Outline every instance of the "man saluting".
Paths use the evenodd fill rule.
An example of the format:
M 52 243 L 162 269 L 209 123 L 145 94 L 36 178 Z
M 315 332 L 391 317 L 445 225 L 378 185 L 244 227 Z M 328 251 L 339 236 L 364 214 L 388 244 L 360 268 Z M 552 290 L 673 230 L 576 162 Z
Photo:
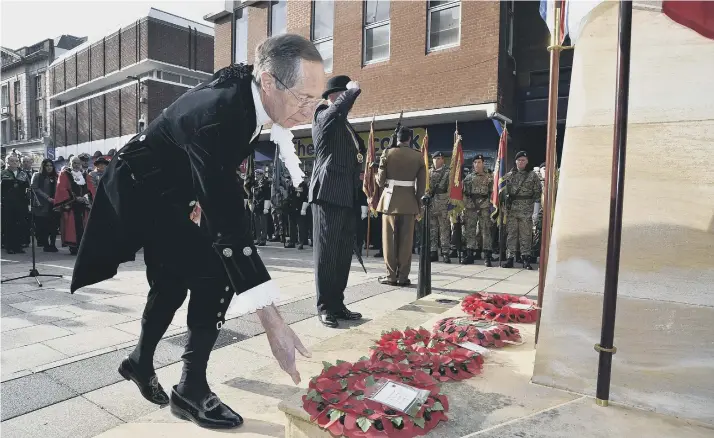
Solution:
M 256 66 L 237 64 L 218 71 L 211 80 L 187 92 L 155 119 L 142 134 L 133 138 L 110 163 L 101 181 L 74 272 L 71 291 L 114 277 L 120 263 L 133 260 L 137 250 L 143 247 L 150 291 L 143 315 L 141 335 L 134 351 L 120 364 L 119 373 L 136 384 L 146 399 L 157 404 L 169 403 L 173 414 L 205 427 L 231 428 L 242 424 L 242 418 L 211 392 L 205 375 L 208 359 L 225 319 L 225 314 L 234 294 L 246 311 L 255 310 L 265 328 L 272 351 L 281 366 L 298 384 L 300 377 L 295 365 L 295 351 L 309 355 L 295 334 L 284 322 L 274 305 L 279 293 L 255 248 L 235 176 L 238 166 L 251 152 L 262 125 L 272 121 L 272 132 L 284 158 L 295 159 L 288 128 L 308 121 L 320 101 L 324 78 L 321 55 L 309 41 L 299 36 L 286 34 L 267 39 L 256 50 Z M 191 289 L 188 311 L 188 341 L 182 358 L 184 363 L 181 380 L 168 397 L 157 380 L 153 365 L 153 356 L 158 343 Z

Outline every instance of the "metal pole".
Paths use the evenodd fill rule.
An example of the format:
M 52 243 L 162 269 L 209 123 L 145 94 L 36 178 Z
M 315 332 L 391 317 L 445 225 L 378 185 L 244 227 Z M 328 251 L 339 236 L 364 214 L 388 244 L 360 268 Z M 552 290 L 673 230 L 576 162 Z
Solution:
M 549 251 L 552 222 L 552 199 L 551 192 L 554 192 L 553 176 L 555 172 L 555 159 L 557 128 L 558 91 L 560 53 L 563 48 L 561 44 L 560 23 L 561 5 L 556 1 L 554 30 L 551 45 L 548 49 L 550 53 L 550 73 L 546 149 L 546 174 L 544 180 L 544 194 L 543 217 L 539 266 L 539 277 L 537 303 L 539 308 L 542 307 Z M 535 344 L 537 344 L 539 334 L 540 316 L 539 312 L 535 335 Z
M 596 393 L 596 402 L 599 406 L 608 407 L 612 364 L 612 357 L 616 352 L 613 342 L 614 336 L 620 256 L 624 192 L 628 116 L 632 14 L 632 1 L 620 0 L 616 95 L 610 208 L 610 213 L 604 293 L 601 337 L 600 343 L 595 345 L 595 350 L 599 352 L 599 360 Z
M 429 215 L 431 198 L 425 195 L 422 199 L 424 207 L 424 213 L 422 221 L 422 237 L 420 243 L 420 248 L 419 269 L 417 291 L 417 300 L 431 294 L 431 266 L 430 243 L 430 222 Z

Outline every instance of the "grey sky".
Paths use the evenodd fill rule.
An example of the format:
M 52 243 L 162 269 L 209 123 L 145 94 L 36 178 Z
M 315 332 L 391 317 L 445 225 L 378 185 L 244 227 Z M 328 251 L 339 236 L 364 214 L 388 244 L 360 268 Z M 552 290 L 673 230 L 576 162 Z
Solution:
M 127 1 L 105 0 L 64 1 L 42 0 L 3 0 L 0 4 L 1 26 L 0 45 L 12 49 L 33 44 L 47 38 L 54 38 L 63 34 L 71 34 L 79 37 L 88 36 L 90 40 L 97 39 L 109 34 L 147 14 L 151 6 L 204 24 L 212 25 L 202 19 L 204 15 L 215 12 L 223 8 L 225 1 L 217 0 L 174 1 L 163 0 L 143 1 L 131 0 Z

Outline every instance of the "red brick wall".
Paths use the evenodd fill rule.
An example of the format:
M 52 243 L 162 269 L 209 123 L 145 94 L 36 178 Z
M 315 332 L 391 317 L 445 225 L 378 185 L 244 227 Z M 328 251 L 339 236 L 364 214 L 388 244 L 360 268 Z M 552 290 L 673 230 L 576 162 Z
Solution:
M 214 28 L 215 33 L 214 52 L 214 72 L 231 64 L 231 55 L 231 49 L 232 45 L 231 41 L 232 35 L 232 15 L 228 15 L 215 23 Z
M 390 60 L 376 64 L 362 66 L 362 1 L 336 1 L 335 6 L 333 74 L 346 74 L 360 82 L 364 91 L 351 113 L 355 117 L 398 112 L 402 110 L 418 110 L 496 102 L 498 97 L 498 64 L 500 24 L 500 7 L 499 2 L 461 1 L 461 38 L 459 47 L 426 54 L 427 24 L 427 1 L 391 1 L 391 13 Z M 290 0 L 287 6 L 288 31 L 309 38 L 312 8 L 310 1 Z M 249 60 L 253 61 L 253 51 L 267 33 L 267 9 L 251 8 L 249 15 Z M 217 32 L 216 59 L 230 58 L 230 42 Z
M 135 85 L 131 86 L 125 87 L 120 90 L 121 98 L 121 124 L 120 131 L 121 135 L 133 134 L 137 132 L 137 116 L 136 107 L 137 109 L 136 95 L 137 87 Z
M 249 9 L 248 22 L 248 42 L 247 46 L 248 56 L 248 63 L 253 64 L 255 57 L 255 49 L 261 42 L 267 38 L 267 28 L 268 24 L 269 8 L 259 8 L 253 7 Z
M 89 81 L 90 72 L 89 53 L 90 49 L 85 49 L 77 54 L 77 81 L 78 85 L 84 84 Z

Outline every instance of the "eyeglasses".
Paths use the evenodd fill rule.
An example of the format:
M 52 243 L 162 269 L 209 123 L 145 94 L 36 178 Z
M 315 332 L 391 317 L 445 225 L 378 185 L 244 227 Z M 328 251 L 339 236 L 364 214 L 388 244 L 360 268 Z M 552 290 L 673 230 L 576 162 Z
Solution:
M 286 90 L 291 94 L 292 94 L 297 101 L 299 110 L 310 109 L 314 109 L 322 102 L 323 98 L 310 98 L 308 97 L 300 98 L 276 76 L 273 74 L 270 75 Z

